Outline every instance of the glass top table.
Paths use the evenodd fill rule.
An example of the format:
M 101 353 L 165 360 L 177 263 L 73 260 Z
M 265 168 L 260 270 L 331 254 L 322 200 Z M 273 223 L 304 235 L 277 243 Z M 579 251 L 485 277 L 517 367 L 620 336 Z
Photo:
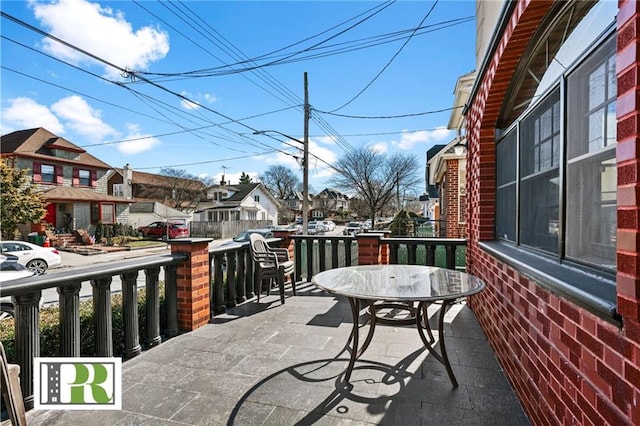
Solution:
M 372 339 L 376 324 L 375 301 L 396 302 L 411 304 L 418 303 L 415 318 L 415 324 L 426 349 L 439 361 L 444 365 L 454 388 L 458 385 L 447 356 L 443 332 L 444 316 L 450 305 L 466 297 L 481 292 L 485 287 L 484 282 L 477 277 L 459 271 L 428 266 L 410 265 L 361 265 L 328 270 L 313 276 L 311 281 L 313 285 L 332 294 L 346 296 L 349 301 L 353 317 L 353 328 L 347 344 L 352 343 L 350 361 L 345 374 L 345 382 L 349 381 L 356 360 L 364 353 Z M 370 328 L 362 346 L 359 350 L 359 335 L 360 299 L 369 302 L 369 312 Z M 430 304 L 436 302 L 441 303 L 438 325 L 439 354 L 432 346 L 435 340 L 429 324 L 427 309 Z

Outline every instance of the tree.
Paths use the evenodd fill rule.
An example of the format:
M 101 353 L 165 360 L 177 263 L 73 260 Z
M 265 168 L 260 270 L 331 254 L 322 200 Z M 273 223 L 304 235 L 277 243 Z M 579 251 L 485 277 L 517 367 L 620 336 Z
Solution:
M 42 220 L 46 216 L 45 202 L 40 194 L 32 190 L 29 184 L 30 179 L 25 169 L 15 169 L 0 160 L 0 238 L 5 239 L 17 238 L 19 234 L 18 225 L 30 223 L 36 223 Z
M 182 211 L 191 211 L 195 210 L 200 202 L 206 198 L 206 185 L 196 177 L 187 173 L 186 170 L 167 168 L 162 168 L 159 174 L 165 177 L 162 181 L 158 181 L 158 185 L 146 185 L 143 189 L 143 197 L 148 198 L 162 200 L 164 204 Z
M 355 192 L 354 196 L 361 198 L 368 207 L 373 228 L 375 224 L 376 212 L 382 209 L 396 194 L 408 191 L 422 180 L 419 174 L 419 165 L 415 156 L 397 153 L 390 155 L 385 154 L 370 147 L 363 147 L 348 152 L 335 163 L 335 168 L 339 171 L 331 180 L 334 185 L 345 192 Z
M 252 180 L 250 176 L 244 172 L 242 172 L 239 182 L 241 184 L 248 184 L 252 183 Z
M 299 180 L 292 170 L 282 165 L 271 165 L 260 178 L 261 181 L 266 188 L 278 199 L 285 199 L 289 194 L 295 190 L 299 183 Z

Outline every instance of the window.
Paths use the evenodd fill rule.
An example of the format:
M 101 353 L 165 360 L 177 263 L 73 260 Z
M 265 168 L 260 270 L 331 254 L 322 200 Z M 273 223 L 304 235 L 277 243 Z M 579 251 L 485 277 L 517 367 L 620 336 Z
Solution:
M 91 203 L 90 209 L 91 215 L 91 222 L 94 224 L 101 222 L 106 224 L 110 224 L 115 223 L 115 205 L 112 203 Z
M 55 167 L 52 165 L 42 164 L 40 167 L 41 182 L 52 183 L 56 183 Z
M 615 39 L 611 38 L 572 73 L 567 80 L 568 91 L 567 112 L 569 122 L 578 124 L 568 127 L 567 186 L 573 190 L 567 192 L 567 207 L 566 256 L 575 260 L 615 270 L 616 262 L 616 233 L 617 229 L 616 210 L 617 173 L 615 157 L 616 131 L 616 111 Z
M 124 197 L 124 195 L 123 184 L 113 184 L 112 188 L 112 192 L 114 196 L 120 197 Z
M 79 186 L 90 186 L 91 184 L 91 180 L 90 171 L 88 170 L 81 170 L 83 169 L 79 170 L 78 171 Z
M 255 195 L 254 197 L 254 201 L 259 203 L 260 201 L 260 197 L 259 195 Z
M 496 237 L 549 254 L 560 261 L 567 260 L 599 269 L 614 271 L 616 267 L 616 232 L 617 174 L 615 157 L 616 131 L 615 102 L 616 98 L 615 37 L 611 36 L 582 62 L 564 76 L 566 97 L 558 87 L 549 93 L 509 130 L 496 146 Z M 562 137 L 562 120 L 564 116 L 566 139 Z

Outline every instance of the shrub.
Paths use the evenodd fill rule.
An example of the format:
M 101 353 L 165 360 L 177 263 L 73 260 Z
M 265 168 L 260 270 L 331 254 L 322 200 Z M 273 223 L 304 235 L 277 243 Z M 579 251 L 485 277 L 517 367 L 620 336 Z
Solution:
M 58 305 L 41 309 L 40 314 L 40 357 L 51 357 L 60 356 L 60 341 L 59 310 Z M 92 300 L 85 300 L 80 302 L 80 356 L 95 356 L 95 338 Z M 114 356 L 122 356 L 124 349 L 124 323 L 122 294 L 113 294 L 112 299 L 112 332 Z M 15 332 L 13 319 L 0 320 L 0 340 L 4 346 L 9 362 L 15 362 Z M 146 291 L 142 288 L 137 294 L 140 342 L 144 346 L 146 335 Z M 160 284 L 160 330 L 166 329 L 166 310 L 164 300 L 164 285 Z

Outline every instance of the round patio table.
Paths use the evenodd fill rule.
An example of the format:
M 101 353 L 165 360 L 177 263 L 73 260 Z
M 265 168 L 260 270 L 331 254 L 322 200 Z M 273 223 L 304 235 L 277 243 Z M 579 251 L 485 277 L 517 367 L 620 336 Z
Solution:
M 458 386 L 447 355 L 443 331 L 445 313 L 452 304 L 471 295 L 478 293 L 485 288 L 484 282 L 475 276 L 454 270 L 428 266 L 410 265 L 363 265 L 332 269 L 316 274 L 311 281 L 315 286 L 329 293 L 348 297 L 353 317 L 353 327 L 347 345 L 352 342 L 350 360 L 345 375 L 345 381 L 349 382 L 356 360 L 365 352 L 371 341 L 375 330 L 376 320 L 376 307 L 375 302 L 379 301 L 409 304 L 418 303 L 415 318 L 415 323 L 420 336 L 427 350 L 440 362 L 444 365 L 453 386 Z M 429 325 L 427 309 L 432 302 L 441 304 L 438 325 L 439 354 L 432 346 L 434 339 Z M 370 328 L 361 348 L 359 350 L 359 326 L 360 300 L 367 301 L 369 305 Z M 426 329 L 429 338 L 424 334 Z

